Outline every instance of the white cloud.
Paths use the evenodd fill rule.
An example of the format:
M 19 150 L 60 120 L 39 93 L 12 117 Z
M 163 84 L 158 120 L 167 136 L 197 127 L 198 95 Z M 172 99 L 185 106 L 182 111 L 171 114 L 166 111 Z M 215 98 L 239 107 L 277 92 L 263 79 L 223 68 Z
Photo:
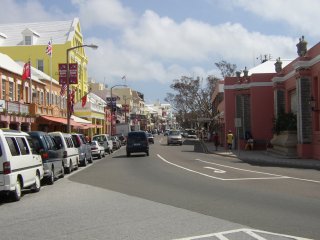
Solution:
M 300 36 L 300 32 L 306 35 L 309 35 L 315 37 L 319 37 L 320 35 L 319 31 L 314 30 L 318 28 L 318 24 L 320 21 L 320 17 L 319 13 L 320 5 L 320 1 L 316 0 L 280 0 L 261 0 L 257 1 L 251 0 L 234 0 L 233 3 L 238 6 L 261 17 L 261 18 L 276 22 L 280 22 L 283 21 L 298 31 L 297 35 Z
M 56 8 L 45 9 L 42 1 L 38 0 L 31 0 L 16 2 L 18 1 L 6 0 L 1 0 L 1 7 L 0 22 L 3 23 L 29 22 L 35 22 L 44 21 L 57 20 L 66 19 L 66 15 L 60 9 Z
M 79 9 L 79 16 L 85 28 L 88 28 L 92 26 L 103 26 L 107 27 L 112 28 L 124 27 L 129 25 L 133 22 L 135 18 L 133 12 L 129 9 L 123 6 L 120 1 L 116 0 L 107 0 L 109 1 L 101 0 L 71 0 L 74 5 Z

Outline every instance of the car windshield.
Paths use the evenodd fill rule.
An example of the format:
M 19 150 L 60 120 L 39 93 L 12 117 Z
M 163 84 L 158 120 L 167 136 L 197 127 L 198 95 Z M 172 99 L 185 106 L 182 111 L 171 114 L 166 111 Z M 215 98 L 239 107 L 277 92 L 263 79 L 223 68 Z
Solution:
M 177 136 L 180 135 L 180 131 L 170 131 L 169 135 L 173 136 Z
M 187 131 L 188 135 L 196 135 L 195 130 L 189 130 Z

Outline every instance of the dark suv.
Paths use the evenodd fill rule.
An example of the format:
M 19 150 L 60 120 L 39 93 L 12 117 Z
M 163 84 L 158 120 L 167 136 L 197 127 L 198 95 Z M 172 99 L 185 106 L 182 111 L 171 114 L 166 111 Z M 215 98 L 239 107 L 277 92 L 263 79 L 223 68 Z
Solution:
M 64 177 L 63 153 L 63 150 L 59 148 L 58 144 L 56 143 L 54 138 L 45 132 L 39 131 L 28 132 L 31 138 L 36 151 L 42 158 L 44 172 L 44 176 L 48 184 L 53 184 L 55 180 L 59 177 Z
M 145 152 L 148 157 L 149 155 L 149 144 L 146 132 L 142 131 L 132 131 L 134 132 L 129 132 L 128 135 L 126 148 L 127 156 L 129 157 L 131 153 L 134 153 Z

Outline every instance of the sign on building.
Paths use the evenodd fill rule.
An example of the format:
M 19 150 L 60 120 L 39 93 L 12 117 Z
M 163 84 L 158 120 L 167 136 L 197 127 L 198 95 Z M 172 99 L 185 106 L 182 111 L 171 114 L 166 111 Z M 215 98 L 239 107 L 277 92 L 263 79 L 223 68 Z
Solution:
M 76 63 L 69 63 L 69 84 L 77 84 L 78 82 L 78 64 Z M 59 83 L 60 85 L 65 84 L 67 84 L 67 64 L 59 64 Z

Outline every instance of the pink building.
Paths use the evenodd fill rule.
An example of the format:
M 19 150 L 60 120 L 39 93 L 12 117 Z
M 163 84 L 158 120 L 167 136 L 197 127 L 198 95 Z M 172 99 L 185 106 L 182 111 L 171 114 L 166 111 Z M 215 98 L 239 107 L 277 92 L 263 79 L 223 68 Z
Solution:
M 239 144 L 240 149 L 244 149 L 248 138 L 252 136 L 255 141 L 254 149 L 265 149 L 273 136 L 274 103 L 274 95 L 272 78 L 276 75 L 275 66 L 276 60 L 269 60 L 249 70 L 244 70 L 241 75 L 239 71 L 236 77 L 226 77 L 224 89 L 225 95 L 225 110 L 224 114 L 225 120 L 225 136 L 230 129 L 234 134 L 237 141 L 239 136 L 239 142 L 235 141 L 237 146 Z M 283 64 L 287 64 L 291 61 L 287 60 Z
M 296 153 L 299 158 L 307 158 L 320 159 L 320 86 L 319 82 L 320 72 L 320 43 L 317 44 L 309 50 L 307 52 L 306 44 L 302 36 L 302 40 L 297 44 L 299 57 L 279 72 L 272 80 L 274 83 L 275 89 L 275 112 L 282 108 L 287 112 L 291 112 L 296 113 L 297 117 Z M 305 44 L 302 47 L 298 44 Z

